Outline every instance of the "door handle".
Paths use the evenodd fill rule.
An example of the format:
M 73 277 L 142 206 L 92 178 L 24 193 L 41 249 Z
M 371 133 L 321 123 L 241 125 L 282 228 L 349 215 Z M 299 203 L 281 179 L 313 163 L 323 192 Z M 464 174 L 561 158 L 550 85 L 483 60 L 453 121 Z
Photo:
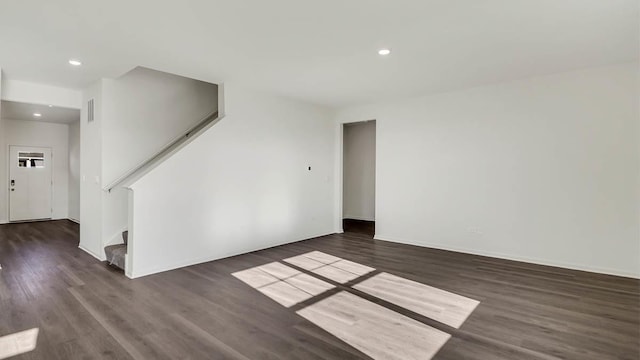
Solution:
M 12 187 L 15 186 L 15 181 L 13 178 L 11 181 L 11 185 Z

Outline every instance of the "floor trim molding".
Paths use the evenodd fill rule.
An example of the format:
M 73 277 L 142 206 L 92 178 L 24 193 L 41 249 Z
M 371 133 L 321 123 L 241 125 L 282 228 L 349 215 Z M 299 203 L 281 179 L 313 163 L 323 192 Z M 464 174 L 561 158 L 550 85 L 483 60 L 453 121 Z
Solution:
M 269 249 L 289 244 L 334 234 L 334 232 L 324 232 L 317 235 L 313 235 L 302 239 L 287 241 L 254 249 L 247 249 L 227 254 L 222 254 L 210 255 L 202 258 L 190 259 L 155 267 L 139 269 L 132 267 L 130 269 L 131 276 L 126 275 L 132 279 L 134 279 L 180 268 L 227 258 L 246 254 L 257 251 Z M 132 261 L 133 264 L 136 261 Z
M 402 239 L 385 235 L 376 234 L 373 239 L 377 240 L 423 247 L 468 254 L 515 261 L 539 265 L 548 266 L 580 271 L 623 277 L 636 279 L 640 279 L 640 274 L 635 274 L 630 272 L 594 267 L 590 267 L 581 265 L 543 260 L 539 259 L 486 251 L 458 248 L 445 246 Z
M 102 258 L 96 254 L 80 245 L 77 247 L 95 258 L 101 261 L 105 261 L 107 259 L 103 258 Z

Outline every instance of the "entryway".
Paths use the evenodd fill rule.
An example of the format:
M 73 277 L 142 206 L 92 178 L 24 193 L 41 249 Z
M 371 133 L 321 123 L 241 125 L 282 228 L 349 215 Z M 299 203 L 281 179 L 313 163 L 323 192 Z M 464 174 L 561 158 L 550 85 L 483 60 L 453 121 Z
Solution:
M 18 146 L 10 146 L 9 177 L 9 221 L 16 221 L 52 219 L 52 153 L 51 148 Z
M 366 235 L 373 238 L 375 233 L 375 195 L 376 161 L 376 120 L 343 124 L 343 231 L 352 232 Z

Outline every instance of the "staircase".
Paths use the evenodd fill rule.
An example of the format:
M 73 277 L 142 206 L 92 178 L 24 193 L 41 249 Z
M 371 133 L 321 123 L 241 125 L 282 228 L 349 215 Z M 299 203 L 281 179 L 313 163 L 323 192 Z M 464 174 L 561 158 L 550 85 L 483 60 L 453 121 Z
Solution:
M 223 115 L 219 115 L 217 110 L 210 113 L 192 127 L 185 133 L 180 135 L 167 145 L 143 162 L 124 174 L 106 187 L 102 189 L 107 195 L 102 200 L 109 204 L 108 208 L 114 208 L 119 210 L 112 212 L 118 214 L 128 214 L 129 210 L 127 201 L 130 195 L 130 191 L 126 191 L 129 185 L 139 179 L 152 170 L 206 131 L 222 119 Z M 122 236 L 124 244 L 110 245 L 104 247 L 107 262 L 111 265 L 123 269 L 127 275 L 127 270 L 125 264 L 128 251 L 128 231 L 123 231 Z M 131 217 L 129 217 L 127 227 L 131 226 Z
M 128 242 L 128 230 L 122 231 L 123 244 L 119 244 L 107 246 L 104 249 L 106 255 L 107 261 L 109 265 L 117 267 L 125 271 L 125 260 L 127 252 Z

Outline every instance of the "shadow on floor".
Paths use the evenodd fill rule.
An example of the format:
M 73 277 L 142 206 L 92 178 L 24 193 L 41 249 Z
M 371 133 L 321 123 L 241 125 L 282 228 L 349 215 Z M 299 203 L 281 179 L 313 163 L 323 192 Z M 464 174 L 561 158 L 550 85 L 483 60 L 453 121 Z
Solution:
M 375 221 L 370 221 L 351 219 L 343 219 L 343 228 L 344 232 L 356 233 L 366 235 L 371 238 L 373 238 L 375 234 Z

